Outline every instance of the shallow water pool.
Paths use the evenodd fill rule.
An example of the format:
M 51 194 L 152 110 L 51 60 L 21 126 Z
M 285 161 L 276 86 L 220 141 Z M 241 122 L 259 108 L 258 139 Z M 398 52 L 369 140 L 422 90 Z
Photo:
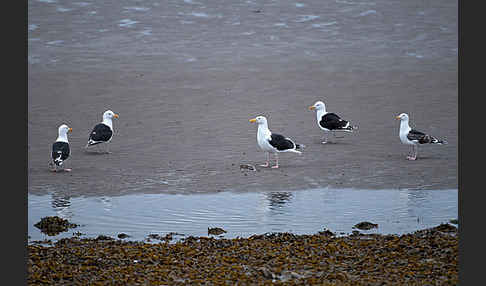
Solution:
M 171 232 L 179 233 L 176 239 L 189 236 L 208 236 L 208 227 L 220 227 L 228 231 L 222 236 L 228 238 L 243 237 L 270 232 L 291 232 L 295 234 L 314 234 L 327 228 L 337 234 L 348 234 L 355 230 L 353 226 L 362 221 L 368 221 L 378 224 L 377 228 L 362 233 L 400 234 L 407 233 L 445 223 L 458 217 L 458 189 L 440 190 L 370 190 L 348 189 L 313 189 L 288 192 L 270 192 L 197 194 L 185 195 L 163 194 L 142 194 L 111 197 L 69 197 L 51 193 L 47 195 L 28 195 L 28 229 L 29 241 L 49 239 L 56 240 L 65 237 L 70 237 L 76 232 L 82 233 L 81 237 L 96 237 L 100 235 L 106 235 L 116 238 L 119 233 L 129 234 L 129 240 L 146 240 L 149 234 L 158 234 L 162 236 Z M 54 236 L 49 236 L 40 232 L 34 225 L 43 217 L 57 215 L 81 226 Z

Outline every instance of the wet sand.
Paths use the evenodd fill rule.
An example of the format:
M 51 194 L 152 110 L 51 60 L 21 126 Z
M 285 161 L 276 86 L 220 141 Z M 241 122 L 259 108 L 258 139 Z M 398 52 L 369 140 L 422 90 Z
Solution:
M 324 4 L 316 0 L 301 6 L 291 1 L 260 4 L 251 2 L 229 4 L 224 1 L 182 1 L 165 5 L 149 2 L 137 7 L 130 1 L 115 2 L 93 1 L 65 4 L 29 1 L 28 132 L 28 191 L 37 195 L 53 191 L 71 196 L 116 195 L 141 192 L 154 193 L 181 193 L 268 190 L 294 190 L 320 187 L 380 189 L 457 189 L 458 120 L 457 45 L 457 3 L 453 1 L 433 5 L 417 1 L 332 2 Z M 240 164 L 261 164 L 266 158 L 256 144 L 256 126 L 247 121 L 257 115 L 268 116 L 270 130 L 287 135 L 306 146 L 303 155 L 280 154 L 280 169 L 257 168 L 256 172 L 240 169 Z M 315 114 L 306 108 L 317 100 L 324 100 L 329 111 L 338 113 L 360 127 L 356 132 L 335 140 L 334 144 L 320 144 L 323 135 L 316 125 Z M 393 117 L 402 111 L 410 114 L 412 124 L 418 129 L 447 140 L 449 145 L 419 147 L 419 159 L 414 162 L 404 159 L 410 147 L 400 144 L 398 136 L 399 123 Z M 121 115 L 114 123 L 115 134 L 110 147 L 111 154 L 91 154 L 84 151 L 89 133 L 107 108 Z M 74 170 L 70 173 L 52 173 L 48 171 L 50 147 L 57 136 L 57 126 L 65 122 L 74 129 L 69 138 L 73 154 L 66 164 Z

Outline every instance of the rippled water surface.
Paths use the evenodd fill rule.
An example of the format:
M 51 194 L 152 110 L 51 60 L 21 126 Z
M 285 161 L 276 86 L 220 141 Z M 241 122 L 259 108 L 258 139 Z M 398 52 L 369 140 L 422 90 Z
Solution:
M 28 194 L 28 232 L 30 240 L 55 239 L 72 236 L 73 232 L 81 232 L 83 237 L 95 237 L 101 234 L 115 237 L 120 233 L 131 235 L 130 240 L 145 240 L 149 234 L 165 235 L 170 232 L 176 232 L 188 236 L 207 236 L 207 227 L 220 227 L 226 230 L 225 238 L 243 237 L 270 232 L 291 232 L 297 234 L 313 234 L 324 229 L 328 229 L 339 234 L 351 233 L 355 224 L 365 220 L 378 224 L 379 228 L 364 232 L 390 234 L 402 234 L 444 223 L 457 217 L 458 210 L 457 189 L 441 190 L 369 190 L 347 189 L 314 189 L 309 190 L 286 192 L 270 192 L 198 194 L 186 195 L 160 194 L 147 194 L 112 197 L 63 197 L 53 193 L 41 196 Z M 55 236 L 48 236 L 42 233 L 34 226 L 42 217 L 55 215 L 65 218 L 81 226 Z

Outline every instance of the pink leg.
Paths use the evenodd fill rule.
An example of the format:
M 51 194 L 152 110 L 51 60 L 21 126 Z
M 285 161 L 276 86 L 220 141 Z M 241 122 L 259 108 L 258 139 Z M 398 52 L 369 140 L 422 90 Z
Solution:
M 259 165 L 262 167 L 268 167 L 269 165 L 270 155 L 267 151 L 266 153 L 266 157 L 267 159 L 265 164 Z
M 106 143 L 106 147 L 105 152 L 107 154 L 111 154 L 110 150 L 109 152 L 109 147 L 108 143 Z
M 278 161 L 278 153 L 275 153 L 276 164 L 270 168 L 279 168 Z
M 328 135 L 327 132 L 324 132 L 324 136 L 323 140 L 325 140 L 320 143 L 325 144 L 329 141 L 327 141 L 328 139 L 327 140 Z
M 52 172 L 57 172 L 58 169 L 56 165 L 54 164 L 56 163 L 52 163 L 50 170 Z
M 414 149 L 413 147 L 414 151 L 413 160 L 416 160 L 417 159 L 418 151 L 418 146 L 416 145 L 414 145 Z
M 408 161 L 409 160 L 413 160 L 413 161 L 417 159 L 418 147 L 416 145 L 412 145 L 412 153 L 411 151 L 412 156 L 408 155 L 410 156 L 407 156 Z

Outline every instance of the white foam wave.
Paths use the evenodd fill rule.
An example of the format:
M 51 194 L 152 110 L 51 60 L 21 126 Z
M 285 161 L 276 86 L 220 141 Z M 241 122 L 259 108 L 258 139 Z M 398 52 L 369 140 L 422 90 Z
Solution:
M 363 16 L 364 16 L 372 14 L 376 14 L 378 12 L 375 10 L 368 10 L 363 12 L 362 12 L 358 15 Z
M 127 10 L 140 11 L 144 12 L 150 10 L 150 8 L 146 7 L 125 7 L 123 8 Z
M 61 44 L 65 41 L 61 40 L 53 40 L 55 41 L 50 41 L 45 44 L 49 45 L 56 45 Z
M 201 17 L 208 18 L 209 16 L 209 15 L 203 12 L 192 12 L 191 15 L 197 17 Z
M 187 4 L 191 4 L 200 5 L 201 3 L 193 1 L 194 0 L 183 0 L 183 2 Z
M 119 26 L 122 27 L 130 27 L 139 22 L 137 21 L 136 21 L 129 19 L 125 19 L 118 21 L 120 22 Z
M 76 2 L 72 4 L 82 7 L 85 7 L 91 5 L 91 3 L 85 2 Z
M 345 4 L 350 4 L 355 5 L 353 4 L 364 5 L 376 5 L 376 3 L 372 2 L 356 2 L 340 0 L 335 0 L 336 3 Z
M 141 34 L 148 36 L 152 34 L 152 29 L 146 29 L 142 31 L 141 30 Z
M 28 63 L 31 64 L 35 64 L 40 62 L 40 60 L 37 56 L 33 55 L 28 55 Z
M 312 24 L 312 27 L 318 28 L 320 27 L 329 26 L 337 24 L 337 22 L 335 21 L 331 21 L 333 22 L 321 23 Z
M 416 53 L 410 52 L 405 53 L 409 56 L 418 58 L 422 58 L 425 56 Z
M 317 15 L 303 15 L 301 16 L 295 21 L 299 23 L 311 21 L 317 19 L 321 17 Z
M 59 12 L 66 12 L 71 11 L 74 9 L 68 8 L 58 7 L 55 9 Z

